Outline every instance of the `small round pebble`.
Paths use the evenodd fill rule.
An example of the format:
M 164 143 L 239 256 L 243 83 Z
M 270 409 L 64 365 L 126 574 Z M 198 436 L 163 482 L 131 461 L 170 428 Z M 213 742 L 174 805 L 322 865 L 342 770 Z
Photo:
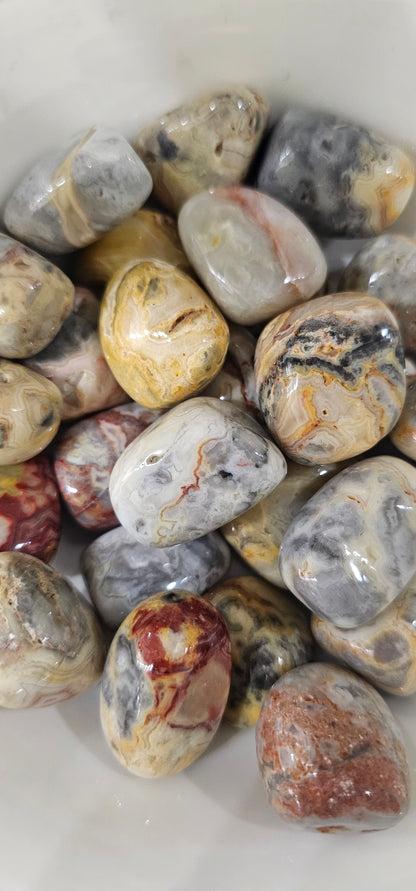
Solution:
M 44 452 L 39 455 L 20 464 L 0 466 L 0 551 L 17 551 L 30 554 L 46 562 L 50 561 L 55 554 L 59 541 L 61 529 L 61 517 L 59 493 L 51 462 Z
M 21 463 L 40 453 L 51 441 L 59 428 L 63 407 L 62 395 L 53 382 L 20 364 L 0 359 L 0 466 Z

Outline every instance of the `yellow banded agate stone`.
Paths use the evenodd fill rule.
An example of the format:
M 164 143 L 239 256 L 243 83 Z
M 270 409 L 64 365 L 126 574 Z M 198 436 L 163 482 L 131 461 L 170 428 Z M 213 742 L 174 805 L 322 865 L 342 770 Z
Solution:
M 191 278 L 171 265 L 160 261 L 147 261 L 127 266 L 112 278 L 104 294 L 100 318 L 100 334 L 104 355 L 115 377 L 128 395 L 147 408 L 165 408 L 200 392 L 218 373 L 225 359 L 229 341 L 229 330 L 224 318 L 213 302 Z
M 19 463 L 28 460 L 43 451 L 52 439 L 57 431 L 61 420 L 63 404 L 62 396 L 56 385 L 41 375 L 17 363 L 1 359 L 0 364 L 0 466 Z

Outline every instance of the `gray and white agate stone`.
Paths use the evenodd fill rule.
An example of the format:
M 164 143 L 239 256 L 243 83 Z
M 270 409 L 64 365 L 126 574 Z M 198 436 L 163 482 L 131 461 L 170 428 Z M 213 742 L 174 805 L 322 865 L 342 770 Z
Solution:
M 416 571 L 416 468 L 404 460 L 390 456 L 379 456 L 366 459 L 348 467 L 329 481 L 301 509 L 289 527 L 281 544 L 279 566 L 285 585 L 316 614 L 342 628 L 353 628 L 370 621 L 399 596 Z
M 260 500 L 277 486 L 286 473 L 286 462 L 282 453 L 270 440 L 256 421 L 230 403 L 208 397 L 195 397 L 173 408 L 154 423 L 130 444 L 115 464 L 110 480 L 110 496 L 114 510 L 121 524 L 142 544 L 165 547 L 196 539 L 218 528 Z
M 390 144 L 381 136 L 359 125 L 348 122 L 332 114 L 321 113 L 311 110 L 298 109 L 288 111 L 277 124 L 272 134 L 258 177 L 258 188 L 286 204 L 299 214 L 315 231 L 327 236 L 366 237 L 377 235 L 394 222 L 406 205 L 413 190 L 415 177 L 413 163 L 400 148 Z
M 41 250 L 53 253 L 66 253 L 94 242 L 100 235 L 116 226 L 142 206 L 151 192 L 152 182 L 149 172 L 124 137 L 115 130 L 93 126 L 61 149 L 50 152 L 37 163 L 22 180 L 10 197 L 5 208 L 4 220 L 9 231 L 18 238 Z
M 355 255 L 344 271 L 339 284 L 339 290 L 360 291 L 374 295 L 388 305 L 396 317 L 399 324 L 405 353 L 416 359 L 416 240 L 402 235 L 384 234 L 363 246 Z
M 142 545 L 120 526 L 99 537 L 84 550 L 81 560 L 82 569 L 90 596 L 104 622 L 112 628 L 118 628 L 121 623 L 136 606 L 150 596 L 164 590 L 187 590 L 200 595 L 219 581 L 228 570 L 231 556 L 228 546 L 219 534 L 211 533 L 194 541 L 166 548 L 156 548 Z

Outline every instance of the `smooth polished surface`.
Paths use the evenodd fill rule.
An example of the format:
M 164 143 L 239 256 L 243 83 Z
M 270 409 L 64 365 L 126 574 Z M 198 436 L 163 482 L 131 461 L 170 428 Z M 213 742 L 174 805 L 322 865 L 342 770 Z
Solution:
M 317 232 L 328 237 L 369 237 L 377 235 L 394 222 L 404 209 L 412 193 L 415 180 L 415 168 L 410 158 L 399 148 L 386 142 L 383 137 L 363 127 L 330 114 L 325 114 L 309 109 L 290 110 L 280 119 L 273 132 L 258 177 L 259 188 L 291 207 Z
M 343 628 L 353 628 L 373 619 L 401 593 L 416 571 L 416 468 L 408 462 L 391 456 L 379 456 L 360 461 L 346 468 L 330 480 L 303 506 L 290 525 L 281 544 L 279 567 L 286 586 L 316 614 Z
M 235 186 L 204 191 L 190 198 L 182 208 L 178 220 L 179 233 L 189 259 L 207 289 L 226 317 L 235 322 L 250 325 L 265 321 L 281 312 L 314 296 L 324 284 L 327 271 L 326 261 L 319 244 L 300 219 L 281 203 L 253 189 Z
M 404 406 L 401 414 L 397 423 L 391 432 L 390 439 L 398 450 L 411 460 L 416 461 L 416 374 L 407 378 L 406 394 Z
M 226 624 L 231 640 L 232 667 L 230 691 L 224 717 L 232 724 L 238 727 L 254 726 L 258 719 L 265 694 L 280 676 L 297 666 L 310 661 L 312 654 L 312 640 L 309 617 L 292 596 L 262 580 L 251 576 L 229 578 L 207 593 L 205 597 L 221 614 Z
M 221 92 L 212 92 L 196 98 L 191 102 L 165 114 L 157 121 L 147 125 L 139 131 L 133 142 L 135 149 L 150 171 L 156 196 L 169 209 L 176 212 L 190 196 L 209 187 L 239 183 L 245 177 L 265 129 L 269 110 L 267 102 L 254 90 L 246 86 L 231 87 Z
M 250 414 L 258 421 L 263 423 L 263 417 L 259 408 L 254 375 L 254 358 L 256 343 L 256 338 L 249 330 L 240 325 L 229 323 L 229 330 L 230 338 L 227 352 L 223 366 L 211 383 L 205 388 L 202 395 L 214 397 L 231 402 L 244 411 Z
M 183 403 L 166 413 L 128 447 L 119 458 L 111 474 L 110 495 L 114 510 L 123 526 L 141 543 L 161 547 L 174 545 L 197 538 L 220 527 L 270 492 L 286 474 L 286 462 L 282 454 L 253 419 L 228 402 L 208 397 L 198 397 Z
M 255 378 L 260 407 L 271 433 L 290 459 L 308 464 L 326 464 L 351 458 L 371 448 L 391 430 L 399 418 L 405 399 L 404 355 L 398 325 L 392 311 L 374 296 L 345 292 L 317 298 L 276 317 L 263 329 L 257 344 L 255 358 Z
M 51 462 L 44 451 L 42 454 L 22 463 L 0 467 L 0 551 L 17 551 L 30 554 L 46 562 L 50 561 L 57 549 L 61 531 L 61 514 L 59 492 Z
M 158 261 L 145 261 L 137 264 L 133 262 L 112 277 L 104 295 L 100 315 L 100 338 L 105 357 L 117 380 L 132 398 L 149 408 L 164 408 L 198 393 L 215 377 L 224 362 L 229 340 L 228 326 L 217 307 L 193 279 L 172 265 Z
M 96 538 L 83 552 L 81 563 L 89 594 L 103 621 L 112 628 L 116 628 L 140 602 L 161 591 L 179 589 L 201 594 L 221 579 L 229 567 L 231 554 L 227 545 L 220 535 L 211 533 L 196 540 L 167 548 L 157 548 L 145 546 L 136 541 L 121 525 Z
M 19 463 L 28 460 L 43 451 L 53 438 L 58 430 L 62 415 L 63 405 L 61 393 L 55 385 L 44 377 L 16 362 L 0 359 L 0 466 Z
M 106 662 L 101 689 L 101 718 L 104 733 L 113 753 L 123 766 L 140 777 L 165 777 L 183 770 L 203 754 L 218 728 L 227 701 L 231 671 L 231 646 L 225 623 L 214 607 L 190 592 L 178 590 L 154 594 L 129 614 L 114 636 Z
M 275 683 L 265 700 L 256 730 L 257 753 L 260 769 L 270 803 L 280 817 L 295 825 L 325 832 L 379 830 L 393 825 L 405 815 L 408 809 L 410 777 L 406 751 L 400 727 L 379 693 L 354 673 L 323 663 L 316 663 L 294 669 Z

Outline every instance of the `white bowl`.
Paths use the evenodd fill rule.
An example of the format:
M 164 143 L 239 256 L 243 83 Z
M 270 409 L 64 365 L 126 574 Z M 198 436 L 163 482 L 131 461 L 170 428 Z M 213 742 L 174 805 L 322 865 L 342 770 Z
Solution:
M 294 103 L 331 110 L 377 128 L 411 151 L 416 144 L 415 84 L 416 80 L 416 1 L 407 0 L 209 0 L 204 4 L 181 0 L 0 0 L 0 207 L 21 175 L 43 152 L 90 123 L 109 123 L 131 138 L 140 125 L 205 89 L 231 82 L 247 82 L 262 91 L 272 103 L 274 115 Z M 329 891 L 355 888 L 384 891 L 411 886 L 416 876 L 413 848 L 416 829 L 416 796 L 408 816 L 393 830 L 376 834 L 331 836 L 296 832 L 278 820 L 267 804 L 256 766 L 253 732 L 222 728 L 205 756 L 183 774 L 161 781 L 140 780 L 121 771 L 108 749 L 100 731 L 97 688 L 59 707 L 36 711 L 0 713 L 1 767 L 0 823 L 2 840 L 1 887 L 6 891 L 74 891 L 80 889 L 139 891 L 276 891 Z M 82 588 L 77 559 L 85 536 L 69 522 L 55 564 Z M 392 700 L 388 701 L 403 727 L 414 776 L 416 768 L 416 713 L 414 700 Z M 396 231 L 416 232 L 416 197 L 395 226 Z

